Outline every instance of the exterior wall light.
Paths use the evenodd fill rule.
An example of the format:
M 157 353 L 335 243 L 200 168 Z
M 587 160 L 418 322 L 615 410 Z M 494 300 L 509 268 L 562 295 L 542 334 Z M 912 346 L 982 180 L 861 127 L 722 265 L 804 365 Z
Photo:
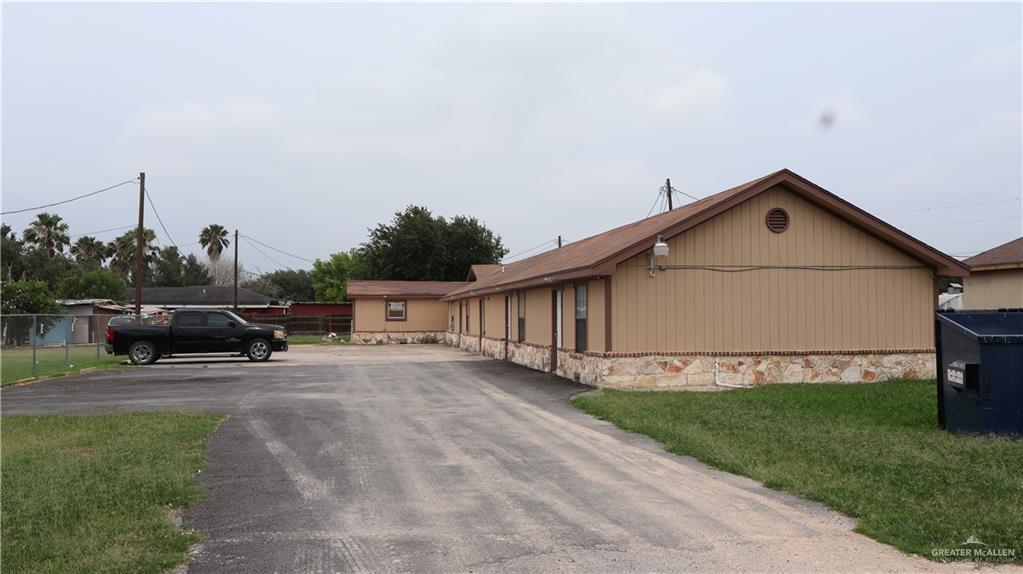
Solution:
M 658 234 L 650 256 L 650 262 L 648 268 L 649 273 L 651 277 L 655 277 L 657 268 L 662 270 L 666 269 L 669 252 L 669 246 L 662 237 Z

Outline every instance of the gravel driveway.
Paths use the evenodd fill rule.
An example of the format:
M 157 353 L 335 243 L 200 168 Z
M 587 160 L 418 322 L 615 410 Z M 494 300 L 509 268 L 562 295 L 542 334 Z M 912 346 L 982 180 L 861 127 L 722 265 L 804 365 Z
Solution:
M 200 479 L 209 496 L 186 512 L 184 524 L 201 532 L 206 540 L 194 550 L 189 572 L 442 572 L 549 571 L 608 572 L 690 571 L 712 572 L 933 571 L 942 566 L 902 553 L 850 531 L 852 521 L 812 504 L 667 453 L 646 437 L 623 432 L 574 409 L 567 398 L 586 389 L 552 376 L 439 346 L 296 347 L 264 365 L 223 358 L 209 364 L 180 358 L 149 367 L 97 372 L 2 390 L 2 414 L 168 409 L 219 411 L 232 415 L 208 443 L 209 464 Z M 966 564 L 941 569 L 971 570 Z

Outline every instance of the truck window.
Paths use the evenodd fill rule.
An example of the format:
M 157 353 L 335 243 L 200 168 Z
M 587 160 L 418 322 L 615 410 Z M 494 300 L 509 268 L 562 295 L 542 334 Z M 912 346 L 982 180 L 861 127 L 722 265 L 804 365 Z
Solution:
M 225 328 L 230 326 L 229 323 L 232 319 L 226 315 L 221 313 L 209 313 L 207 316 L 207 327 L 214 328 L 222 327 Z
M 187 312 L 183 313 L 179 312 L 175 315 L 176 321 L 178 327 L 202 327 L 202 314 L 197 312 Z

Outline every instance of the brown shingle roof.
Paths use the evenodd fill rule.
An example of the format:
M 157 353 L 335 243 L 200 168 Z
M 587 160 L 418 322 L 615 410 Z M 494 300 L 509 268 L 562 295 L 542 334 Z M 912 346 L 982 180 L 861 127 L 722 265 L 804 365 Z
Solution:
M 789 170 L 784 169 L 672 210 L 637 221 L 504 266 L 500 270 L 452 291 L 447 297 L 454 298 L 478 293 L 529 287 L 590 276 L 607 275 L 613 272 L 615 264 L 650 248 L 658 234 L 670 238 L 760 193 L 779 185 L 850 222 L 867 232 L 932 266 L 938 274 L 967 275 L 969 269 L 958 261 L 874 217 Z
M 492 273 L 500 270 L 503 264 L 475 264 L 471 266 L 467 281 L 473 281 L 481 279 Z
M 999 267 L 1013 267 L 1023 265 L 1023 237 L 1016 239 L 983 252 L 964 261 L 972 268 L 977 269 Z
M 399 281 L 377 280 L 351 280 L 348 284 L 347 293 L 350 298 L 365 297 L 400 297 L 423 298 L 435 298 L 443 296 L 455 289 L 467 284 L 463 282 L 429 281 Z

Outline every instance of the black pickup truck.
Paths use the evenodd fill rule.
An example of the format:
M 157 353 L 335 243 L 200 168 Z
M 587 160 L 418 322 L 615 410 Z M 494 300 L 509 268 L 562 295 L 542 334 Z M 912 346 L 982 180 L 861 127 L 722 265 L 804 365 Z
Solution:
M 121 323 L 113 322 L 107 327 L 105 348 L 108 354 L 128 355 L 132 363 L 142 365 L 151 364 L 162 356 L 207 353 L 243 353 L 252 361 L 267 361 L 273 352 L 282 352 L 288 349 L 287 333 L 284 327 L 276 325 L 248 323 L 230 311 L 222 310 L 177 310 L 172 314 L 169 324 L 141 324 L 133 319 L 126 319 Z

